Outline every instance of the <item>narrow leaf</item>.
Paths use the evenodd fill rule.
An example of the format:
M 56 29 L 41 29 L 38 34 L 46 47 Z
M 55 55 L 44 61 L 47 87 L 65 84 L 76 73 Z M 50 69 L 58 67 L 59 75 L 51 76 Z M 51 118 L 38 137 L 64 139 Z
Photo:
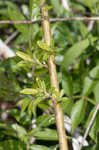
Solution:
M 96 102 L 98 102 L 99 104 L 99 80 L 94 89 L 94 94 Z
M 19 51 L 15 53 L 24 60 L 26 61 L 33 62 L 33 61 L 30 55 L 27 54 Z
M 62 98 L 62 106 L 63 112 L 70 116 L 73 105 L 73 100 L 66 98 Z
M 38 41 L 37 43 L 40 48 L 47 51 L 51 51 L 51 48 L 45 43 L 41 41 Z
M 66 95 L 69 96 L 71 96 L 73 92 L 73 83 L 72 85 L 73 81 L 72 83 L 72 78 L 70 74 L 69 73 L 64 71 L 62 74 L 62 86 Z
M 37 145 L 33 144 L 30 148 L 32 150 L 51 150 L 52 148 L 51 149 L 45 146 L 41 145 Z
M 99 65 L 98 65 L 92 69 L 87 77 L 85 77 L 84 84 L 83 88 L 82 95 L 86 95 L 86 96 L 90 94 L 94 88 L 97 82 L 97 80 L 96 80 L 99 76 Z
M 20 93 L 25 94 L 29 94 L 36 95 L 38 92 L 36 89 L 28 88 L 26 89 L 25 89 L 21 91 L 20 92 Z
M 25 144 L 22 142 L 18 140 L 14 140 L 16 139 L 12 140 L 11 139 L 9 140 L 5 140 L 0 142 L 0 150 L 25 150 Z
M 38 129 L 40 128 L 36 129 L 38 128 L 34 129 L 30 132 L 30 135 L 36 137 L 36 139 L 43 140 L 48 140 L 51 141 L 49 140 L 55 141 L 59 140 L 58 139 L 57 131 L 53 129 L 46 128 L 44 129 Z
M 68 68 L 69 65 L 73 63 L 73 61 L 83 53 L 89 45 L 89 40 L 87 39 L 85 40 L 81 40 L 83 41 L 78 42 L 70 48 L 67 50 L 66 51 L 65 56 L 64 54 L 64 59 L 62 63 L 63 67 Z
M 72 125 L 72 132 L 74 132 L 78 125 L 83 121 L 85 113 L 86 105 L 86 104 L 85 100 L 81 99 L 82 100 L 77 101 L 74 105 L 72 109 L 71 115 Z

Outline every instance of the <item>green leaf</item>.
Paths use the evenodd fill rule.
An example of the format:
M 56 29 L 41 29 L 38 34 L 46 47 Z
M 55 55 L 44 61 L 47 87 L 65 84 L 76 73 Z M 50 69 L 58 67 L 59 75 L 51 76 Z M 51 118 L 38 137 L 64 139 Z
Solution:
M 35 100 L 33 100 L 29 103 L 28 108 L 27 112 L 28 110 L 28 115 L 31 117 L 33 111 L 34 116 L 36 116 L 36 107 L 34 112 L 34 106 L 35 108 L 34 103 Z
M 21 13 L 19 9 L 15 9 L 12 7 L 8 7 L 8 12 L 9 16 L 12 21 L 20 21 L 18 20 L 23 21 L 27 20 L 25 18 Z M 16 24 L 14 26 L 21 32 L 25 34 L 28 34 L 29 32 L 29 26 L 26 24 L 18 24 L 20 25 Z
M 99 144 L 96 145 L 87 147 L 86 148 L 85 150 L 98 150 L 99 146 Z M 97 148 L 97 146 L 98 146 L 98 147 Z
M 35 20 L 35 18 L 38 19 L 40 18 L 40 0 L 30 0 L 30 14 L 31 20 Z
M 44 116 L 40 116 L 38 117 L 36 122 L 37 126 L 44 127 L 46 127 L 50 125 L 55 124 L 55 118 L 53 116 L 49 115 L 42 115 Z
M 74 132 L 78 125 L 83 121 L 85 113 L 86 105 L 86 104 L 85 100 L 81 99 L 82 100 L 77 101 L 72 108 L 71 114 L 72 126 L 72 132 Z
M 29 2 L 30 6 L 30 16 L 32 16 L 32 12 L 34 0 L 30 0 Z
M 68 98 L 62 98 L 62 106 L 63 112 L 69 115 L 69 117 L 73 106 L 73 100 L 72 100 Z
M 63 9 L 60 3 L 60 1 L 56 0 L 51 0 L 52 7 L 53 7 L 58 16 L 62 15 Z
M 85 128 L 87 128 L 91 119 L 93 114 L 95 110 L 95 106 L 88 115 L 85 126 Z
M 32 62 L 33 64 L 33 60 L 30 55 L 27 54 L 19 51 L 15 53 L 21 58 L 26 61 Z
M 21 100 L 22 102 L 21 114 L 25 111 L 29 104 L 30 104 L 31 100 L 27 98 L 23 98 L 25 99 Z M 20 102 L 20 101 L 19 100 L 19 102 Z
M 95 84 L 97 85 L 94 87 L 94 92 L 93 90 L 95 98 L 95 99 L 98 104 L 99 102 L 99 82 Z
M 66 51 L 65 56 L 64 54 L 64 59 L 62 63 L 62 66 L 66 68 L 68 68 L 69 65 L 73 63 L 73 61 L 81 55 L 86 49 L 89 45 L 89 40 L 87 39 L 85 40 L 83 40 L 75 44 L 70 48 L 67 50 Z
M 30 148 L 30 150 L 51 150 L 51 149 L 45 146 L 41 145 L 37 145 L 33 144 Z
M 0 123 L 0 130 L 3 129 L 7 129 L 7 127 L 8 127 L 6 123 Z
M 98 113 L 95 119 L 91 129 L 89 133 L 90 136 L 97 144 L 98 140 L 98 135 L 97 137 L 99 130 L 99 113 Z
M 23 142 L 13 139 L 15 140 L 7 140 L 0 142 L 0 150 L 25 150 L 25 144 Z
M 70 74 L 69 73 L 64 71 L 62 74 L 62 86 L 66 95 L 68 96 L 72 96 L 73 92 L 73 83 L 72 85 L 73 81 L 72 83 L 72 78 Z
M 80 24 L 80 31 L 82 35 L 83 39 L 84 38 L 88 35 L 88 30 L 85 24 L 81 22 L 80 22 L 79 26 Z
M 21 91 L 20 92 L 20 93 L 25 94 L 29 94 L 36 95 L 38 92 L 36 89 L 28 88 L 26 89 L 25 89 Z
M 97 143 L 98 138 L 97 134 L 98 136 L 99 128 L 99 113 L 97 113 L 96 117 L 93 124 L 89 133 L 89 136 Z M 91 111 L 87 120 L 85 127 L 87 128 L 90 122 L 90 120 L 91 120 L 93 115 L 96 108 L 96 105 Z
M 27 139 L 26 138 L 27 133 L 24 127 L 21 126 L 17 124 L 12 124 L 12 129 L 14 129 L 19 139 L 22 139 L 20 140 L 26 142 Z
M 10 116 L 14 117 L 18 123 L 19 122 L 21 125 L 25 126 L 23 125 L 30 125 L 31 123 L 31 119 L 27 114 L 26 112 L 22 112 L 24 113 L 20 112 L 20 110 L 16 109 L 10 109 L 6 112 L 9 114 L 10 114 Z M 21 110 L 22 111 L 22 108 Z
M 53 141 L 57 141 L 58 139 L 57 131 L 56 130 L 47 128 L 43 129 L 39 128 L 36 128 L 32 130 L 29 134 L 29 135 L 33 136 L 37 139 L 42 140 L 48 140 L 51 141 L 49 140 Z
M 86 96 L 90 94 L 94 88 L 97 82 L 97 80 L 96 80 L 99 76 L 99 65 L 98 65 L 95 67 L 90 71 L 88 76 L 86 77 L 85 77 L 84 81 L 83 92 L 82 90 L 82 95 L 86 95 Z
M 32 106 L 33 106 L 31 111 L 32 111 L 34 116 L 36 117 L 36 109 L 38 104 L 43 101 L 44 98 L 42 97 L 40 97 L 34 100 L 33 101 Z
M 47 51 L 52 51 L 52 49 L 45 43 L 41 41 L 38 41 L 37 43 L 40 48 Z

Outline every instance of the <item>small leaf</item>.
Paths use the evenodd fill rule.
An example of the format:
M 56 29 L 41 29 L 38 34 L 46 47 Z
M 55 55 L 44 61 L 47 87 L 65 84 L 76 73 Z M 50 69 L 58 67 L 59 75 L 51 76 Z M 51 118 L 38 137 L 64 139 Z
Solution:
M 45 43 L 41 41 L 38 41 L 37 43 L 40 48 L 47 51 L 52 51 L 52 49 Z
M 93 90 L 96 102 L 98 102 L 99 104 L 99 81 L 94 88 L 94 92 Z
M 9 140 L 5 140 L 0 142 L 0 150 L 25 150 L 25 144 L 19 140 L 15 140 L 14 138 L 14 140 L 10 139 Z
M 36 117 L 36 109 L 38 104 L 43 101 L 44 98 L 43 97 L 39 97 L 38 99 L 33 100 L 32 107 L 33 105 L 32 110 L 32 112 L 35 117 Z
M 23 141 L 25 140 L 25 135 L 26 137 L 27 133 L 25 129 L 26 128 L 24 128 L 21 126 L 17 124 L 12 124 L 12 128 L 16 131 L 18 137 Z
M 60 6 L 60 1 L 55 0 L 51 0 L 51 4 L 58 16 L 61 15 L 63 15 L 62 11 L 63 13 L 63 9 L 61 5 Z
M 71 96 L 73 93 L 73 87 L 72 82 L 73 84 L 72 79 L 71 75 L 69 73 L 64 71 L 62 74 L 62 86 L 66 95 L 69 96 Z
M 30 148 L 30 150 L 51 150 L 52 148 L 51 149 L 45 146 L 41 145 L 37 145 L 33 144 Z
M 25 98 L 22 105 L 21 114 L 25 111 L 31 101 L 30 99 Z
M 45 9 L 45 11 L 48 11 L 52 9 L 52 6 L 46 6 Z
M 30 55 L 27 54 L 19 51 L 15 53 L 24 60 L 26 61 L 33 62 L 33 61 Z
M 96 117 L 93 124 L 89 133 L 89 135 L 97 144 L 97 138 L 98 140 L 97 134 L 99 131 L 99 113 L 97 113 Z M 85 125 L 86 128 L 88 128 L 88 124 L 89 126 L 90 121 L 92 118 L 96 108 L 96 105 L 91 111 L 88 117 L 87 121 Z
M 77 43 L 67 50 L 66 51 L 65 56 L 64 54 L 64 59 L 62 63 L 63 67 L 68 68 L 69 65 L 73 63 L 73 61 L 83 53 L 89 45 L 89 40 L 87 39 L 85 40 L 83 40 Z
M 86 96 L 90 94 L 94 88 L 97 82 L 97 80 L 96 80 L 99 76 L 99 65 L 98 65 L 92 69 L 89 74 L 89 76 L 85 77 L 84 81 L 83 92 L 82 90 L 82 95 L 86 95 Z
M 99 113 L 98 113 L 95 119 L 91 129 L 89 133 L 90 137 L 97 143 L 98 143 L 98 135 L 97 137 L 99 130 Z
M 62 98 L 62 106 L 63 112 L 70 116 L 71 111 L 73 106 L 73 100 L 72 100 L 68 98 Z
M 57 131 L 56 130 L 47 128 L 43 129 L 39 128 L 36 128 L 32 130 L 29 135 L 33 136 L 37 139 L 42 140 L 57 141 L 58 139 Z
M 44 116 L 39 116 L 36 121 L 37 126 L 44 127 L 46 127 L 50 125 L 55 124 L 55 118 L 53 116 L 49 115 L 42 115 Z
M 33 102 L 36 100 L 31 100 L 31 101 L 28 106 L 28 110 L 27 111 L 29 116 L 31 117 L 32 113 L 33 106 Z M 36 113 L 35 111 L 35 115 L 36 117 Z
M 87 120 L 85 126 L 85 128 L 87 128 L 89 124 L 91 119 L 92 119 L 92 116 L 95 110 L 95 106 L 88 115 Z
M 82 100 L 77 101 L 74 105 L 72 109 L 71 115 L 72 125 L 72 132 L 74 132 L 78 125 L 83 121 L 85 113 L 86 105 L 86 104 L 85 100 L 81 99 Z
M 20 92 L 20 93 L 25 94 L 29 94 L 36 95 L 38 92 L 36 89 L 28 88 L 26 89 L 25 89 L 21 91 Z

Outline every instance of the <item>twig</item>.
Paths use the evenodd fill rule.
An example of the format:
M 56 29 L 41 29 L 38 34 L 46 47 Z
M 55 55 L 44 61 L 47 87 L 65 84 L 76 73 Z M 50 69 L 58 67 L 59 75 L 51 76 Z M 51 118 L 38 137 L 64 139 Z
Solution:
M 67 21 L 88 21 L 95 20 L 95 21 L 99 20 L 99 17 L 72 17 L 68 18 L 51 18 L 50 21 L 53 22 L 60 21 L 58 22 Z
M 0 24 L 35 24 L 40 22 L 40 20 L 32 21 L 27 20 L 25 21 L 14 21 L 6 20 L 2 20 L 1 22 L 0 20 Z
M 68 147 L 67 140 L 65 132 L 64 123 L 63 114 L 61 104 L 57 103 L 56 98 L 54 100 L 54 105 L 55 113 L 56 123 L 58 135 L 59 138 L 60 150 L 68 150 Z M 49 20 L 48 13 L 49 12 L 45 11 L 45 7 L 43 1 L 44 0 L 41 0 L 41 7 L 42 19 L 42 23 L 44 35 L 44 39 L 46 44 L 49 45 L 51 44 L 51 38 L 50 25 Z M 59 87 L 57 78 L 57 74 L 56 69 L 55 60 L 53 55 L 50 55 L 49 60 L 48 58 L 48 63 L 49 73 L 50 77 L 51 87 L 54 87 L 57 92 L 59 92 Z M 55 95 L 52 96 L 56 97 Z
M 98 21 L 99 19 L 99 17 L 72 17 L 68 18 L 50 18 L 49 21 L 52 22 L 59 22 L 72 21 L 93 21 L 91 20 L 96 21 Z M 2 20 L 1 22 L 0 20 L 0 24 L 32 24 L 41 23 L 41 20 L 29 21 L 30 20 L 22 21 L 14 21 L 6 20 Z
M 18 31 L 14 31 L 16 32 L 13 32 L 11 36 L 10 35 L 6 41 L 5 39 L 5 43 L 6 45 L 11 41 L 17 36 L 19 32 Z
M 89 131 L 91 128 L 93 124 L 94 120 L 96 117 L 97 113 L 99 109 L 99 103 L 96 108 L 94 113 L 93 114 L 92 119 L 91 119 L 89 124 L 85 132 L 82 142 L 79 147 L 79 150 L 81 150 L 84 142 L 88 135 Z
M 38 59 L 34 58 L 35 62 L 39 65 L 43 67 L 48 69 L 48 66 L 46 64 L 42 64 Z

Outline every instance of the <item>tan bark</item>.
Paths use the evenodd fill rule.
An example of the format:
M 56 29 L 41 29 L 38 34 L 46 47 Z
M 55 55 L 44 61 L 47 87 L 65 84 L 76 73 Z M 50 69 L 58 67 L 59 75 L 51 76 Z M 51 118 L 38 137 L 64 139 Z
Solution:
M 68 146 L 65 132 L 64 125 L 63 114 L 61 104 L 57 103 L 56 99 L 54 102 L 55 113 L 56 115 L 56 122 L 57 130 L 59 138 L 60 150 L 68 150 Z M 48 13 L 45 9 L 45 7 L 43 3 L 42 5 L 42 0 L 41 1 L 41 8 L 42 18 L 42 22 L 44 37 L 45 43 L 49 45 L 50 47 L 51 39 L 50 25 L 49 20 Z M 49 72 L 50 76 L 51 87 L 54 87 L 55 88 L 58 93 L 59 91 L 59 87 L 57 77 L 56 66 L 54 61 L 54 57 L 52 54 L 49 58 L 48 63 Z

